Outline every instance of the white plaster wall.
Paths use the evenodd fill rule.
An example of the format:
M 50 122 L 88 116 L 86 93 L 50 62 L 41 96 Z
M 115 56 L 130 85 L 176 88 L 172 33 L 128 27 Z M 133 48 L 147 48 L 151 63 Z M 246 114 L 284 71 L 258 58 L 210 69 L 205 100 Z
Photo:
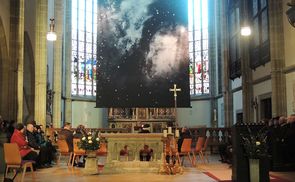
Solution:
M 211 126 L 210 122 L 211 114 L 211 105 L 209 100 L 206 100 L 202 101 L 192 101 L 191 104 L 192 108 L 179 108 L 177 109 L 178 115 L 177 114 L 178 121 L 180 126 L 195 127 L 205 126 L 209 127 Z
M 7 47 L 9 52 L 9 41 L 10 25 L 10 0 L 1 0 L 0 11 L 0 16 L 2 20 L 4 28 L 6 39 Z
M 287 105 L 287 115 L 294 114 L 295 112 L 295 72 L 291 73 L 286 75 L 286 89 Z
M 237 120 L 236 117 L 236 112 L 240 110 L 242 110 L 243 103 L 242 100 L 243 96 L 242 98 L 242 90 L 238 91 L 233 93 L 233 124 L 235 124 Z
M 253 80 L 255 80 L 271 74 L 270 71 L 271 73 L 271 63 L 269 62 L 264 65 L 258 67 L 254 70 L 252 70 L 252 76 Z
M 72 101 L 72 126 L 75 127 L 79 125 L 80 124 L 82 124 L 89 128 L 102 128 L 107 127 L 107 114 L 106 109 L 96 108 L 95 109 L 96 104 L 95 102 L 77 101 Z
M 223 98 L 219 98 L 217 101 L 217 115 L 218 127 L 223 127 L 225 126 L 224 113 L 224 100 Z

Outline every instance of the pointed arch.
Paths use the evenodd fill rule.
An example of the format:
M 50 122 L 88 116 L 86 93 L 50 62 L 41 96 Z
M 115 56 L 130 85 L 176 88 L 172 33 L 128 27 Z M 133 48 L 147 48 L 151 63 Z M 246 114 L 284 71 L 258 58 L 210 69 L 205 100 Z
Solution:
M 3 118 L 7 119 L 8 117 L 8 106 L 7 108 L 8 100 L 8 94 L 9 74 L 9 62 L 8 49 L 6 40 L 6 36 L 4 27 L 3 22 L 1 16 L 0 18 L 0 89 L 1 87 L 0 94 L 0 114 Z

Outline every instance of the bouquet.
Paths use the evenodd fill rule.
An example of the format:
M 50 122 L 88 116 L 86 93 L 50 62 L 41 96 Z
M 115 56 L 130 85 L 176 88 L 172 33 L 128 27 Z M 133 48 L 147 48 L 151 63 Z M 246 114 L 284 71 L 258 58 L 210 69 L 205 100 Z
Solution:
M 268 153 L 267 148 L 268 150 L 267 143 L 267 131 L 266 127 L 264 127 L 258 131 L 254 133 L 247 124 L 247 129 L 248 133 L 246 134 L 241 134 L 242 142 L 242 143 L 246 156 L 252 159 L 259 159 L 263 157 L 267 157 L 268 155 Z
M 100 147 L 100 137 L 97 132 L 88 132 L 86 136 L 85 134 L 81 139 L 79 143 L 78 141 L 78 147 L 81 149 L 88 151 L 94 151 L 99 149 Z

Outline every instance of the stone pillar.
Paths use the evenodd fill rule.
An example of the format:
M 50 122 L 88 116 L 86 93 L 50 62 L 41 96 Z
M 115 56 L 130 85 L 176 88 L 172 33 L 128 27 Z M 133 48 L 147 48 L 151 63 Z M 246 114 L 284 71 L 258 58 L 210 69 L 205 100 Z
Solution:
M 208 11 L 213 13 L 210 13 L 208 18 L 209 20 L 208 35 L 209 33 L 209 42 L 208 49 L 209 61 L 210 73 L 209 71 L 210 77 L 210 92 L 211 100 L 210 98 L 211 112 L 211 127 L 217 127 L 218 123 L 214 115 L 217 114 L 216 111 L 218 106 L 215 97 L 217 93 L 216 89 L 218 84 L 218 81 L 216 75 L 217 71 L 216 67 L 217 61 L 221 61 L 217 59 L 218 48 L 217 33 L 216 29 L 218 28 L 218 22 L 216 22 L 216 19 L 221 17 L 218 17 L 217 6 L 219 4 L 218 2 L 213 0 L 209 0 L 208 3 Z M 214 112 L 215 109 L 215 114 Z
M 72 122 L 72 109 L 71 90 L 71 53 L 72 49 L 71 44 L 71 27 L 72 29 L 71 20 L 71 11 L 72 1 L 70 0 L 65 0 L 66 4 L 65 5 L 65 13 L 64 32 L 64 51 L 65 71 L 65 117 L 65 121 L 68 122 Z
M 63 28 L 63 19 L 64 1 L 56 0 L 55 0 L 54 4 L 55 14 L 54 19 L 55 17 L 55 31 L 57 35 L 57 39 L 54 43 L 54 53 L 53 84 L 53 89 L 54 93 L 53 102 L 53 127 L 57 128 L 61 127 L 61 92 L 62 72 L 62 48 Z
M 283 4 L 286 1 L 279 0 L 274 1 L 269 1 L 269 24 L 270 46 L 271 71 L 272 99 L 272 115 L 274 116 L 283 115 L 287 115 L 286 100 L 286 83 L 285 79 L 286 79 L 284 74 L 283 69 L 285 65 L 284 48 L 284 36 L 283 23 L 283 19 L 285 15 L 285 12 L 283 12 Z
M 9 85 L 9 94 L 10 102 L 8 103 L 9 111 L 9 118 L 12 119 L 17 120 L 17 122 L 22 123 L 23 121 L 23 79 L 24 45 L 24 0 L 11 0 L 10 9 L 10 49 L 9 47 L 10 62 L 11 66 L 10 67 L 10 79 L 11 83 Z
M 229 52 L 228 47 L 229 49 L 227 33 L 228 32 L 227 17 L 227 7 L 226 3 L 220 3 L 220 15 L 221 19 L 220 24 L 220 28 L 221 34 L 220 32 L 221 38 L 221 47 L 222 53 L 221 51 L 222 57 L 221 55 L 222 59 L 221 61 L 223 62 L 222 67 L 223 87 L 224 107 L 224 121 L 225 127 L 229 127 L 232 126 L 233 122 L 233 98 L 231 90 L 231 81 L 229 77 L 229 71 L 230 73 L 229 66 L 230 62 L 229 61 Z
M 246 122 L 253 122 L 254 117 L 253 112 L 252 102 L 253 98 L 252 76 L 252 71 L 250 67 L 249 52 L 249 39 L 250 38 L 241 36 L 240 42 L 241 58 L 241 63 L 242 83 L 242 91 L 243 99 L 242 97 L 243 103 L 243 121 Z M 240 7 L 240 18 L 241 26 L 243 26 L 243 22 L 248 22 L 247 16 L 248 18 L 248 14 L 247 7 L 248 2 L 247 0 L 243 0 Z
M 36 18 L 35 41 L 35 105 L 34 118 L 38 123 L 39 124 L 43 124 L 41 125 L 46 126 L 46 100 L 47 71 L 47 43 L 46 36 L 48 29 L 49 26 L 48 21 L 48 4 L 47 0 L 40 0 L 36 1 Z

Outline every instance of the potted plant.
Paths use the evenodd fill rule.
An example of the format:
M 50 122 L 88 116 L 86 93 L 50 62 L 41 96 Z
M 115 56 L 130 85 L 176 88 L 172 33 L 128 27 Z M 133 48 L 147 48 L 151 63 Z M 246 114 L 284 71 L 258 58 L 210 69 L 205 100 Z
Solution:
M 242 143 L 245 155 L 248 157 L 249 161 L 249 169 L 250 181 L 253 182 L 259 182 L 261 177 L 260 175 L 261 173 L 260 168 L 261 170 L 260 161 L 263 159 L 265 159 L 269 157 L 268 153 L 267 138 L 267 129 L 268 128 L 264 127 L 257 131 L 256 132 L 252 131 L 249 125 L 247 125 L 247 130 L 245 133 L 241 133 Z

